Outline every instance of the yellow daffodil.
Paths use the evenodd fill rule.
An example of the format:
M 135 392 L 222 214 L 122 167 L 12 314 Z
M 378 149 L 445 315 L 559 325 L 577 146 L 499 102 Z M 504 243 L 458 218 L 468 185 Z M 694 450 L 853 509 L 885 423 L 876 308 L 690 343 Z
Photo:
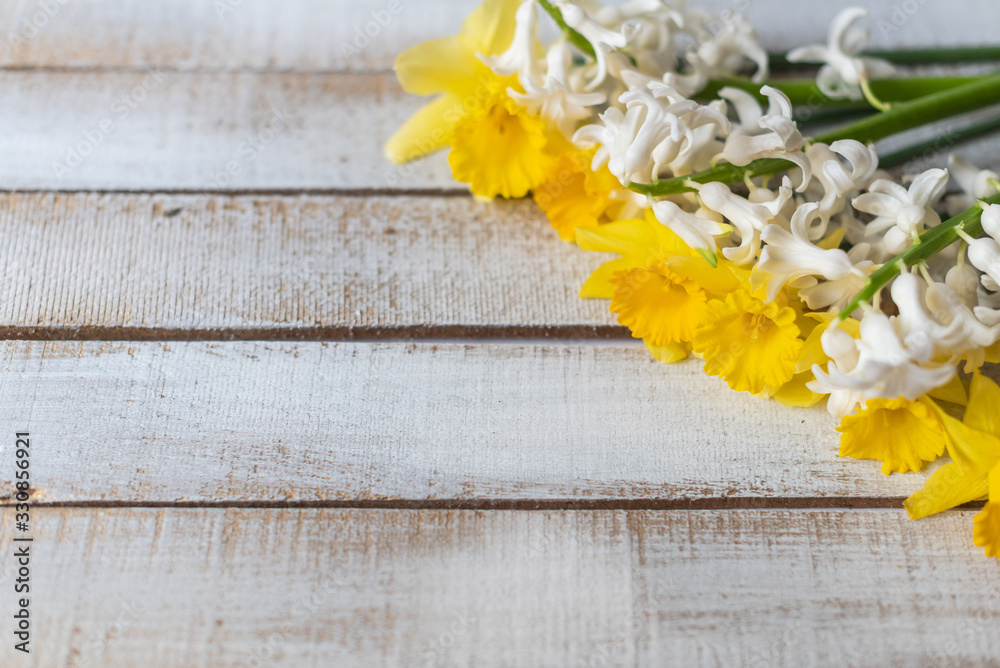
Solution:
M 410 118 L 386 144 L 386 155 L 394 163 L 402 163 L 451 145 L 449 160 L 455 179 L 469 184 L 474 195 L 486 198 L 499 196 L 513 198 L 522 197 L 543 180 L 554 157 L 547 149 L 551 132 L 542 118 L 530 115 L 509 97 L 507 88 L 521 89 L 516 77 L 498 77 L 481 61 L 480 56 L 495 56 L 505 51 L 513 38 L 518 0 L 485 0 L 467 19 L 458 35 L 429 42 L 408 49 L 397 58 L 394 69 L 404 90 L 417 95 L 441 95 Z
M 434 152 L 446 146 L 457 121 L 483 100 L 505 90 L 506 82 L 495 75 L 476 55 L 494 56 L 504 51 L 510 44 L 513 37 L 518 0 L 485 0 L 465 21 L 459 34 L 427 42 L 408 49 L 397 57 L 394 68 L 403 90 L 416 95 L 442 95 L 423 108 L 396 132 L 386 146 L 387 156 L 397 164 Z
M 469 185 L 475 195 L 485 198 L 500 196 L 506 198 L 521 198 L 542 182 L 553 158 L 545 151 L 548 140 L 547 123 L 541 118 L 529 115 L 502 91 L 466 113 L 455 125 L 451 141 L 452 149 L 448 157 L 454 178 Z
M 693 341 L 693 350 L 705 359 L 705 373 L 723 378 L 732 389 L 771 396 L 794 377 L 803 343 L 795 309 L 788 305 L 785 299 L 767 302 L 761 293 L 752 293 L 744 286 L 720 299 L 716 299 L 708 303 Z
M 911 519 L 925 517 L 968 502 L 986 498 L 990 499 L 975 519 L 974 538 L 976 545 L 983 547 L 988 556 L 1000 556 L 1000 414 L 996 411 L 1000 403 L 1000 386 L 977 373 L 973 377 L 969 393 L 968 406 L 962 422 L 935 407 L 935 411 L 947 434 L 946 446 L 952 461 L 940 467 L 929 477 L 922 490 L 908 498 L 904 504 Z
M 895 471 L 902 473 L 921 470 L 924 462 L 933 461 L 942 455 L 945 449 L 947 438 L 943 424 L 932 402 L 925 397 L 913 402 L 904 398 L 890 399 L 872 399 L 866 402 L 864 408 L 855 414 L 844 417 L 837 429 L 841 433 L 840 456 L 862 459 L 874 459 L 883 463 L 882 473 L 887 475 Z
M 577 228 L 577 242 L 583 250 L 618 253 L 620 258 L 605 263 L 590 277 L 581 290 L 580 296 L 611 299 L 610 310 L 618 316 L 618 322 L 628 327 L 635 338 L 642 338 L 656 359 L 668 363 L 688 357 L 692 338 L 708 300 L 719 297 L 738 287 L 739 283 L 725 262 L 713 268 L 668 228 L 657 221 L 648 210 L 643 219 L 612 222 L 595 228 Z
M 595 172 L 590 169 L 590 153 L 567 151 L 554 161 L 543 181 L 533 192 L 533 200 L 546 214 L 552 226 L 564 241 L 576 240 L 576 229 L 594 227 L 611 219 L 615 210 L 620 208 L 620 203 L 610 197 L 613 192 L 623 190 L 620 184 L 605 165 Z

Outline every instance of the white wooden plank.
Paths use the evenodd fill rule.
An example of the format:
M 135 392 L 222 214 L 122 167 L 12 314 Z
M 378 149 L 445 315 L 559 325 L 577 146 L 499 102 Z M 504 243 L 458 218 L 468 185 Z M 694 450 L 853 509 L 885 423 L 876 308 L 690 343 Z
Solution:
M 32 657 L 15 656 L 9 638 L 0 648 L 3 665 L 42 668 L 73 666 L 131 667 L 342 666 L 769 666 L 995 666 L 1000 633 L 999 566 L 971 544 L 972 512 L 950 513 L 931 520 L 910 523 L 901 511 L 479 512 L 355 510 L 117 510 L 65 509 L 35 511 L 31 611 L 35 626 Z M 6 588 L 15 567 L 10 549 L 2 557 Z M 8 624 L 14 612 L 10 595 L 0 605 Z M 0 539 L 9 546 L 12 532 L 6 513 Z
M 165 67 L 181 69 L 225 69 L 370 70 L 388 69 L 399 51 L 426 40 L 455 33 L 478 0 L 419 1 L 398 0 L 398 4 L 383 0 L 212 0 L 174 0 L 166 4 L 136 0 L 2 0 L 0 8 L 0 67 Z M 995 34 L 992 22 L 956 20 L 952 4 L 930 2 L 884 3 L 832 0 L 821 5 L 764 0 L 699 0 L 690 4 L 714 14 L 720 27 L 733 10 L 750 17 L 767 49 L 783 50 L 824 40 L 829 21 L 839 9 L 858 4 L 869 7 L 873 47 L 886 47 L 994 43 Z M 994 6 L 990 0 L 963 0 L 962 16 L 990 16 Z M 358 37 L 366 28 L 373 37 Z
M 542 214 L 531 202 L 482 204 L 465 197 L 233 197 L 38 194 L 0 196 L 0 237 L 9 240 L 0 256 L 0 327 L 23 335 L 109 337 L 190 337 L 192 330 L 243 337 L 313 334 L 328 337 L 371 336 L 374 329 L 403 335 L 548 334 L 587 336 L 599 329 L 622 334 L 603 300 L 579 300 L 576 291 L 603 258 L 560 242 Z
M 9 67 L 142 68 L 157 66 L 175 69 L 382 70 L 390 68 L 397 53 L 420 42 L 458 32 L 464 17 L 478 5 L 478 0 L 281 0 L 174 0 L 163 4 L 140 0 L 3 0 L 0 5 L 1 64 Z
M 226 343 L 4 342 L 0 370 L 0 423 L 31 432 L 35 445 L 34 479 L 40 501 L 204 502 L 272 501 L 504 501 L 628 499 L 707 502 L 711 505 L 740 505 L 748 496 L 783 505 L 807 503 L 891 504 L 921 488 L 927 474 L 882 476 L 878 462 L 838 459 L 835 423 L 822 408 L 795 409 L 730 391 L 722 381 L 704 376 L 697 361 L 667 367 L 652 360 L 641 344 L 571 345 L 232 342 Z
M 0 71 L 0 89 L 5 91 L 4 113 L 0 117 L 0 183 L 4 189 L 195 191 L 270 190 L 408 190 L 445 189 L 463 193 L 466 187 L 452 179 L 445 151 L 400 168 L 388 163 L 382 154 L 385 141 L 424 101 L 402 93 L 391 74 L 217 74 L 195 73 Z M 976 163 L 998 166 L 998 137 L 961 149 Z M 944 153 L 935 160 L 943 165 Z
M 392 75 L 312 74 L 308 75 L 232 74 L 18 72 L 0 72 L 0 87 L 5 93 L 5 113 L 0 116 L 0 182 L 5 189 L 79 189 L 210 190 L 300 188 L 463 188 L 452 181 L 445 154 L 399 169 L 385 161 L 382 147 L 391 134 L 424 101 L 402 93 Z

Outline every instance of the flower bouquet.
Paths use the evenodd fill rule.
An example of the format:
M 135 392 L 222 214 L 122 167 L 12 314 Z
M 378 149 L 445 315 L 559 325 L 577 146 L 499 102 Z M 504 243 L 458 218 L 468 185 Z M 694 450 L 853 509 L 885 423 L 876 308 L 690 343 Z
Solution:
M 863 9 L 852 8 L 835 16 L 825 45 L 807 45 L 777 57 L 763 50 L 750 23 L 738 13 L 713 16 L 675 0 L 635 0 L 613 5 L 590 0 L 486 0 L 466 20 L 460 33 L 412 48 L 399 55 L 395 69 L 406 92 L 436 96 L 390 139 L 385 151 L 398 164 L 447 147 L 452 174 L 481 199 L 533 197 L 563 241 L 617 257 L 599 266 L 581 288 L 580 297 L 609 299 L 611 313 L 664 364 L 695 356 L 732 389 L 802 408 L 823 401 L 839 422 L 841 456 L 880 460 L 883 473 L 916 471 L 947 453 L 950 457 L 904 505 L 912 518 L 921 518 L 970 501 L 989 499 L 974 521 L 974 540 L 990 556 L 1000 556 L 1000 414 L 1000 387 L 980 372 L 985 362 L 1000 362 L 1000 180 L 953 154 L 946 169 L 932 168 L 895 179 L 887 171 L 928 149 L 924 143 L 880 157 L 873 144 L 880 139 L 1000 102 L 1000 74 L 965 77 L 903 77 L 898 65 L 997 58 L 997 48 L 868 53 Z M 952 143 L 1000 128 L 992 118 L 960 129 Z M 772 70 L 812 66 L 819 70 L 808 79 L 772 78 Z M 831 128 L 809 137 L 802 131 L 819 123 Z

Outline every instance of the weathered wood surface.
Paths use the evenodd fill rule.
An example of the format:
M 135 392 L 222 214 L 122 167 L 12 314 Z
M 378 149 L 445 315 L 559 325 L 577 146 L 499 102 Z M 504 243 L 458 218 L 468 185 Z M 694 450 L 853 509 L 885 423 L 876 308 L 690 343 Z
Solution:
M 268 502 L 456 502 L 510 501 L 523 505 L 538 502 L 660 501 L 680 506 L 811 505 L 900 505 L 900 498 L 921 488 L 925 474 L 883 476 L 876 462 L 838 459 L 834 422 L 822 408 L 793 409 L 730 391 L 720 380 L 705 377 L 697 360 L 668 367 L 653 361 L 641 344 L 576 345 L 208 342 L 8 342 L 0 345 L 0 412 L 11 429 L 31 431 L 34 447 L 33 477 L 38 502 L 211 503 Z
M 252 189 L 463 189 L 452 180 L 444 153 L 411 165 L 396 168 L 384 160 L 382 146 L 396 128 L 422 104 L 422 100 L 403 94 L 392 74 L 261 74 L 145 72 L 56 72 L 0 71 L 0 89 L 5 91 L 5 112 L 0 119 L 0 187 L 7 189 L 202 191 Z
M 388 1 L 116 0 L 0 0 L 0 189 L 42 191 L 0 196 L 1 337 L 78 336 L 96 341 L 0 343 L 0 412 L 10 431 L 26 427 L 33 437 L 33 656 L 13 656 L 6 625 L 0 665 L 48 667 L 519 665 L 997 666 L 999 599 L 996 564 L 971 543 L 972 512 L 958 511 L 913 524 L 891 506 L 921 486 L 926 474 L 883 477 L 875 463 L 836 459 L 836 433 L 823 410 L 793 410 L 730 392 L 693 362 L 664 368 L 633 342 L 490 343 L 484 336 L 594 337 L 613 322 L 603 303 L 576 300 L 577 286 L 599 259 L 558 243 L 530 204 L 485 206 L 459 196 L 442 154 L 401 171 L 384 164 L 381 143 L 422 101 L 404 96 L 387 71 L 399 49 L 454 31 L 476 0 L 409 3 L 357 54 L 342 48 Z M 989 1 L 954 3 L 887 3 L 870 8 L 874 47 L 995 42 Z M 748 13 L 771 50 L 824 40 L 828 18 L 853 0 L 823 4 L 698 0 L 723 20 L 731 8 Z M 413 337 L 465 337 L 463 342 L 100 342 L 120 338 Z M 12 549 L 0 556 L 0 616 L 11 621 Z M 976 161 L 996 165 L 995 140 L 966 151 Z M 0 543 L 11 546 L 13 514 L 3 507 Z M 55 193 L 51 190 L 147 191 L 97 195 Z M 816 509 L 869 505 L 879 510 Z
M 35 652 L 30 662 L 13 656 L 8 641 L 0 646 L 2 664 L 48 668 L 68 666 L 230 668 L 264 665 L 315 668 L 351 666 L 742 666 L 771 668 L 813 666 L 995 666 L 1000 638 L 1000 588 L 996 561 L 983 559 L 969 537 L 972 512 L 958 512 L 913 524 L 897 511 L 466 512 L 462 511 L 195 509 L 61 509 L 40 511 L 34 525 L 34 580 Z M 7 549 L 1 558 L 7 587 L 14 565 Z M 3 523 L 0 540 L 9 545 L 10 523 Z M 10 596 L 0 606 L 10 619 Z
M 3 0 L 0 4 L 0 66 L 23 68 L 54 67 L 91 68 L 141 68 L 156 66 L 176 69 L 365 70 L 388 70 L 398 52 L 420 42 L 456 32 L 479 0 L 353 0 L 347 3 L 318 0 L 174 0 L 166 4 L 141 0 Z M 985 20 L 956 20 L 954 3 L 912 2 L 869 4 L 872 45 L 880 48 L 914 46 L 990 43 L 995 42 L 995 25 L 987 19 L 995 8 L 992 0 L 962 0 L 961 17 L 981 17 Z M 838 10 L 858 4 L 857 0 L 830 0 L 822 4 L 740 0 L 700 0 L 690 5 L 707 10 L 717 19 L 717 31 L 735 10 L 749 17 L 767 48 L 783 51 L 809 42 L 825 42 L 827 24 Z M 367 28 L 371 36 L 367 41 L 358 35 Z
M 557 335 L 566 338 L 605 334 L 625 336 L 602 300 L 580 300 L 576 295 L 580 285 L 604 258 L 562 243 L 532 202 L 481 204 L 469 198 L 401 197 L 262 197 L 71 195 L 0 195 L 0 237 L 9 240 L 0 267 L 0 327 L 7 337 L 161 338 L 228 337 L 309 337 Z

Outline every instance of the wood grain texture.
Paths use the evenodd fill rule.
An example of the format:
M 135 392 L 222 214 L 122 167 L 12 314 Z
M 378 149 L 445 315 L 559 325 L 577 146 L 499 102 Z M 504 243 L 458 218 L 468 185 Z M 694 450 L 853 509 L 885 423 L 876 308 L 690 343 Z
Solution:
M 32 614 L 36 625 L 32 662 L 14 657 L 7 641 L 0 648 L 3 665 L 51 668 L 69 666 L 231 668 L 263 665 L 320 668 L 331 666 L 739 666 L 773 668 L 815 666 L 995 666 L 1000 634 L 1000 591 L 997 562 L 984 559 L 971 540 L 972 512 L 957 512 L 914 523 L 897 511 L 483 512 L 353 510 L 123 510 L 63 509 L 38 511 L 34 525 Z M 7 549 L 0 562 L 9 579 L 14 565 Z M 0 541 L 10 544 L 10 522 L 3 523 Z M 10 597 L 3 597 L 2 615 L 13 615 Z
M 625 337 L 602 300 L 580 300 L 575 294 L 603 258 L 560 242 L 543 216 L 531 202 L 480 204 L 469 198 L 409 197 L 262 197 L 71 195 L 0 195 L 0 236 L 9 240 L 0 257 L 0 326 L 7 336 L 116 338 L 263 337 L 479 336 L 519 335 L 581 337 L 602 333 Z
M 0 415 L 12 430 L 31 431 L 35 446 L 33 470 L 38 502 L 197 503 L 309 502 L 360 503 L 405 500 L 421 502 L 663 500 L 681 505 L 741 505 L 765 498 L 778 505 L 871 505 L 893 505 L 922 486 L 926 474 L 883 476 L 877 462 L 838 459 L 834 422 L 822 408 L 795 409 L 730 391 L 722 381 L 704 376 L 697 361 L 667 367 L 651 360 L 644 346 L 628 344 L 572 345 L 233 342 L 221 343 L 5 342 L 0 370 Z
M 391 74 L 219 74 L 152 72 L 93 73 L 0 71 L 0 88 L 5 91 L 5 112 L 0 118 L 0 184 L 5 189 L 204 191 L 251 189 L 465 189 L 451 179 L 445 153 L 401 168 L 389 164 L 383 157 L 383 144 L 424 101 L 404 94 Z
M 165 4 L 140 0 L 2 0 L 0 10 L 0 67 L 141 68 L 156 66 L 180 69 L 387 70 L 398 52 L 417 43 L 457 32 L 464 17 L 478 4 L 478 0 L 398 0 L 398 12 L 389 14 L 390 0 L 212 0 L 175 0 Z M 880 47 L 993 43 L 996 35 L 991 21 L 956 21 L 952 4 L 931 2 L 899 4 L 831 0 L 820 5 L 775 0 L 699 0 L 695 5 L 713 14 L 720 26 L 734 10 L 749 16 L 765 46 L 776 51 L 825 41 L 827 26 L 836 12 L 851 5 L 868 5 L 873 46 Z M 965 0 L 961 4 L 963 16 L 989 16 L 995 5 L 989 0 Z M 373 37 L 358 36 L 367 28 Z

